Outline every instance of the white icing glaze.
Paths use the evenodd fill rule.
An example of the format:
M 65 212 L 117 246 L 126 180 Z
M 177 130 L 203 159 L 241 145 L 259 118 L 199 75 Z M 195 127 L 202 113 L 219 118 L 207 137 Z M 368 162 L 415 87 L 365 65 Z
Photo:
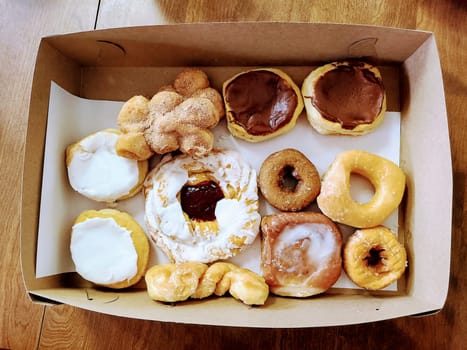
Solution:
M 79 146 L 75 150 L 68 168 L 68 175 L 70 183 L 73 189 L 87 197 L 97 201 L 112 202 L 123 196 L 127 195 L 137 185 L 139 177 L 138 165 L 137 161 L 125 158 L 116 154 L 115 145 L 118 138 L 117 134 L 105 131 L 100 131 L 85 138 L 79 142 Z
M 104 285 L 115 283 L 130 279 L 136 275 L 137 271 L 137 254 L 131 238 L 131 232 L 117 224 L 113 218 L 90 218 L 73 226 L 70 247 L 72 259 L 75 265 L 76 271 L 85 279 L 94 283 Z
M 300 247 L 307 250 L 307 256 L 311 264 L 317 268 L 316 273 L 319 273 L 321 269 L 327 265 L 328 261 L 332 258 L 337 246 L 337 244 L 333 233 L 327 225 L 315 223 L 308 223 L 306 224 L 287 226 L 278 237 L 277 242 L 274 247 L 274 256 L 282 256 L 281 251 L 301 240 L 303 240 Z M 289 272 L 294 272 L 293 266 L 286 271 Z
M 174 259 L 178 262 L 193 261 L 208 262 L 233 256 L 232 249 L 243 247 L 235 244 L 230 239 L 234 237 L 244 237 L 243 245 L 251 244 L 259 233 L 260 216 L 258 212 L 258 201 L 256 177 L 256 172 L 233 151 L 213 152 L 200 159 L 194 159 L 185 155 L 164 159 L 157 168 L 150 172 L 145 182 L 146 193 L 145 211 L 148 228 L 152 236 L 158 245 L 170 251 Z M 206 226 L 195 224 L 186 219 L 177 195 L 185 184 L 198 172 L 206 172 L 215 179 L 226 197 L 217 202 L 215 212 L 217 227 L 215 231 L 203 230 Z M 229 190 L 236 192 L 232 199 L 228 197 Z

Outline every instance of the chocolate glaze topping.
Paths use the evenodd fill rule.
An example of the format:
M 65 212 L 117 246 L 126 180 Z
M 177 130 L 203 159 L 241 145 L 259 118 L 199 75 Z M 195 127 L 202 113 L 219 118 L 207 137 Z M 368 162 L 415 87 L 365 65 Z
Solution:
M 314 106 L 321 114 L 326 119 L 333 122 L 339 122 L 344 129 L 353 129 L 358 125 L 372 123 L 381 111 L 384 94 L 384 88 L 381 79 L 377 78 L 370 70 L 363 68 L 361 64 L 357 63 L 350 63 L 347 65 L 339 65 L 334 69 L 327 72 L 319 78 L 314 87 L 314 95 L 311 100 Z
M 229 83 L 225 89 L 226 101 L 232 110 L 231 113 L 236 122 L 244 128 L 250 135 L 264 135 L 269 134 L 277 130 L 291 120 L 298 103 L 297 95 L 288 82 L 275 73 L 265 70 L 263 71 L 251 71 L 239 76 Z

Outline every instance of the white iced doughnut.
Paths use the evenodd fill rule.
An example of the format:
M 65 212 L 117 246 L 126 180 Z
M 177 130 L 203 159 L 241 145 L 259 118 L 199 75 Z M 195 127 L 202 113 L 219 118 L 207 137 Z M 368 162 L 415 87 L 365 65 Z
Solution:
M 256 173 L 236 152 L 214 150 L 206 156 L 195 159 L 185 155 L 164 158 L 148 175 L 144 184 L 145 204 L 145 216 L 148 229 L 156 244 L 165 252 L 172 262 L 181 262 L 196 261 L 204 263 L 231 257 L 254 241 L 259 231 L 260 217 L 258 210 L 258 201 Z
M 69 146 L 66 151 L 66 163 L 69 182 L 73 189 L 84 196 L 99 202 L 112 202 L 128 198 L 133 196 L 141 190 L 142 184 L 147 173 L 148 165 L 147 161 L 138 161 L 119 156 L 116 152 L 115 145 L 120 134 L 119 130 L 108 129 L 92 134 Z

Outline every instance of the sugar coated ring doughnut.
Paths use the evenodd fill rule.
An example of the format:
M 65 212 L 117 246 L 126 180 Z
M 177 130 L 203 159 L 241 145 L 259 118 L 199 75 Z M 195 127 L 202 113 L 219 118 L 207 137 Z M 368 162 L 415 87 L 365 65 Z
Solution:
M 406 250 L 399 242 L 393 232 L 384 226 L 357 230 L 351 235 L 344 246 L 343 255 L 343 261 L 344 269 L 351 280 L 359 286 L 366 289 L 375 290 L 384 288 L 400 278 L 404 272 L 407 264 Z
M 261 268 L 266 281 L 270 287 L 270 291 L 274 294 L 284 296 L 305 297 L 325 292 L 337 281 L 341 273 L 341 258 L 342 236 L 338 226 L 325 216 L 321 214 L 307 211 L 296 213 L 279 213 L 263 217 L 261 224 L 262 239 Z
M 125 288 L 136 284 L 145 274 L 149 256 L 149 241 L 141 226 L 127 213 L 113 209 L 104 209 L 100 210 L 86 210 L 79 215 L 72 228 L 70 247 L 71 254 L 77 273 L 87 280 L 95 284 L 115 289 Z
M 105 129 L 88 136 L 67 147 L 66 152 L 66 165 L 69 182 L 72 188 L 82 195 L 93 200 L 101 202 L 112 202 L 129 198 L 134 196 L 140 192 L 146 175 L 148 171 L 148 160 L 140 161 L 126 158 L 117 154 L 116 145 L 120 134 L 120 130 L 110 129 Z
M 284 211 L 298 211 L 309 205 L 316 197 L 320 193 L 321 182 L 319 174 L 313 163 L 306 158 L 302 153 L 294 149 L 286 149 L 275 153 L 267 157 L 260 168 L 259 177 L 259 187 L 261 192 L 269 203 L 278 209 Z
M 199 158 L 193 158 L 187 155 L 167 156 L 148 175 L 144 184 L 145 204 L 145 216 L 148 229 L 155 242 L 166 254 L 172 262 L 179 263 L 193 261 L 206 263 L 221 259 L 226 259 L 235 255 L 254 241 L 259 232 L 260 216 L 258 209 L 257 179 L 255 170 L 241 158 L 237 152 L 214 150 L 207 155 Z
M 380 156 L 360 150 L 351 150 L 340 153 L 326 172 L 323 179 L 320 193 L 317 198 L 318 205 L 322 212 L 334 221 L 355 227 L 362 228 L 373 227 L 382 223 L 399 205 L 402 199 L 405 187 L 405 176 L 402 170 L 394 163 Z M 368 180 L 373 185 L 375 192 L 371 200 L 365 203 L 359 203 L 352 199 L 350 192 L 350 176 L 353 173 L 359 174 Z

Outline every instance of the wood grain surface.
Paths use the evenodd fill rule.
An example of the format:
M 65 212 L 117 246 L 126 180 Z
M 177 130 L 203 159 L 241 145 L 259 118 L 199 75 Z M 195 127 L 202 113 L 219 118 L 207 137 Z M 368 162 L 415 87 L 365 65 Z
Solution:
M 43 1 L 24 0 L 16 1 L 0 0 L 0 79 L 1 85 L 0 132 L 0 189 L 0 246 L 3 252 L 0 257 L 0 348 L 11 349 L 285 349 L 412 349 L 465 349 L 467 340 L 466 273 L 467 255 L 465 230 L 466 220 L 466 167 L 467 161 L 466 140 L 467 52 L 466 38 L 467 28 L 467 2 L 450 0 L 341 1 L 337 0 L 301 1 L 236 0 L 226 1 L 117 0 Z M 148 24 L 219 21 L 262 21 L 266 20 L 371 24 L 434 31 L 441 60 L 449 121 L 454 181 L 452 255 L 449 293 L 445 307 L 436 314 L 419 318 L 410 317 L 354 326 L 302 329 L 255 329 L 188 325 L 127 319 L 95 313 L 64 305 L 56 306 L 43 306 L 31 303 L 25 293 L 19 263 L 19 245 L 21 178 L 29 99 L 35 57 L 40 38 L 45 35 L 75 31 Z

